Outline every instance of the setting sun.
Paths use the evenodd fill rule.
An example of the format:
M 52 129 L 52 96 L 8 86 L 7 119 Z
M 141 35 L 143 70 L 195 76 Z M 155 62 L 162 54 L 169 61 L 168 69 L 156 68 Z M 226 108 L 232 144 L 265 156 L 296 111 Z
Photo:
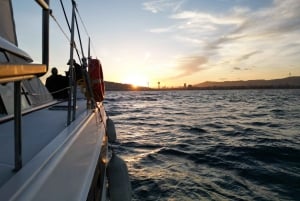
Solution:
M 146 76 L 145 76 L 141 74 L 130 74 L 132 75 L 128 75 L 124 78 L 123 83 L 126 84 L 130 84 L 134 86 L 132 87 L 136 87 L 141 86 L 146 87 L 148 86 L 148 82 L 149 82 Z

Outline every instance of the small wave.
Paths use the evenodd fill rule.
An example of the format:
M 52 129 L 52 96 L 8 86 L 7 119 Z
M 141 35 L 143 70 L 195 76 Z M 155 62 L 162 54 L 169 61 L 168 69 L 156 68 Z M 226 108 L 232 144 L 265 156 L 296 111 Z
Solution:
M 223 123 L 219 123 L 218 122 L 214 123 L 211 123 L 205 124 L 205 126 L 218 129 L 223 128 L 224 128 L 224 127 Z
M 278 128 L 282 127 L 282 125 L 273 123 L 270 123 L 268 126 L 268 127 L 273 128 Z
M 270 124 L 267 122 L 251 122 L 251 125 L 256 126 L 266 126 Z
M 299 162 L 299 160 L 300 150 L 291 147 L 277 146 L 273 146 L 259 145 L 254 148 L 255 147 L 245 149 L 246 153 L 250 156 L 254 158 L 263 162 L 288 162 L 292 163 L 295 162 Z
M 172 111 L 175 109 L 171 107 L 162 106 L 161 109 L 164 111 L 168 111 L 166 110 Z
M 170 148 L 164 148 L 160 149 L 157 153 L 158 154 L 166 155 L 170 155 L 180 157 L 187 157 L 191 154 L 189 153 L 184 151 L 178 150 L 180 149 Z
M 191 146 L 189 142 L 189 144 L 185 143 L 179 143 L 175 146 L 181 149 L 185 149 Z
M 193 126 L 188 126 L 182 125 L 183 128 L 181 128 L 181 131 L 185 132 L 198 134 L 201 133 L 207 133 L 207 129 L 206 131 L 205 129 Z
M 207 130 L 201 128 L 195 127 L 191 127 L 189 130 L 193 132 L 200 133 L 207 133 Z
M 254 133 L 257 131 L 255 129 L 247 127 L 247 128 L 244 129 L 244 133 L 246 134 L 250 133 Z
M 241 117 L 252 118 L 264 117 L 270 115 L 267 113 L 249 113 L 245 114 L 246 113 L 240 115 Z
M 140 101 L 138 100 L 142 101 L 157 101 L 157 98 L 147 97 L 139 97 L 139 98 L 135 100 Z
M 281 116 L 285 115 L 285 111 L 280 109 L 274 109 L 270 111 L 272 113 L 276 115 Z
M 117 116 L 122 114 L 122 112 L 116 111 L 111 111 L 107 112 L 107 115 L 110 116 Z
M 118 100 L 115 98 L 105 98 L 104 101 L 104 103 L 110 102 L 114 102 Z
M 128 117 L 127 119 L 128 121 L 137 120 L 143 120 L 139 117 L 137 117 L 131 116 L 133 117 Z
M 177 120 L 168 118 L 164 120 L 167 122 L 177 122 L 175 121 Z
M 144 111 L 144 109 L 142 108 L 127 108 L 130 110 L 126 112 L 134 113 L 138 113 L 137 114 L 145 112 Z
M 134 178 L 132 182 L 131 180 L 132 189 L 134 189 L 133 200 L 142 200 L 140 199 L 147 201 L 153 200 L 157 200 L 157 193 L 162 192 L 162 191 L 159 184 L 158 183 L 155 179 L 147 178 L 142 179 Z
M 257 106 L 256 110 L 257 109 L 259 110 L 269 108 L 269 106 L 264 105 L 262 106 Z
M 178 112 L 178 111 L 171 114 L 176 115 L 190 115 L 188 113 L 184 112 Z
M 149 144 L 134 142 L 125 142 L 127 143 L 122 143 L 122 146 L 137 148 L 150 149 L 152 149 L 161 148 L 162 146 L 158 144 Z
M 262 90 L 211 91 L 145 92 L 117 92 L 106 101 L 110 101 L 109 108 L 113 115 L 117 116 L 115 122 L 122 129 L 119 142 L 116 146 L 115 151 L 120 150 L 118 154 L 130 159 L 128 164 L 133 186 L 133 200 L 274 200 L 299 200 L 300 173 L 299 158 L 300 154 L 299 143 L 299 90 L 295 91 Z M 281 97 L 289 97 L 285 100 Z M 133 131 L 136 135 L 130 135 Z M 234 93 L 234 97 L 229 95 Z

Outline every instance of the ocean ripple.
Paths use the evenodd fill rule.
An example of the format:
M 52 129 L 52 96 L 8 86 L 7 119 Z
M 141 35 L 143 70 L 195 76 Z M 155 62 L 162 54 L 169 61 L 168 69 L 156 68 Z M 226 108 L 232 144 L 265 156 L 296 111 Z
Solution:
M 133 192 L 133 200 L 266 200 L 298 200 L 300 196 L 300 110 L 299 106 L 300 90 L 213 90 L 211 91 L 171 91 L 137 92 L 108 92 L 106 100 L 108 113 L 115 122 L 118 134 L 118 142 L 113 145 L 115 152 L 124 158 L 128 166 Z

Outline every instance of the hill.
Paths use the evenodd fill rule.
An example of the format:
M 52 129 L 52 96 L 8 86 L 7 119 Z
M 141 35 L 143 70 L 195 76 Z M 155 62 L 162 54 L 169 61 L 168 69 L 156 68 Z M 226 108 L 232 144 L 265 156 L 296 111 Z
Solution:
M 105 89 L 108 91 L 125 91 L 142 90 L 146 90 L 149 88 L 145 87 L 134 87 L 133 85 L 129 84 L 125 84 L 113 82 L 106 81 L 104 82 L 105 84 Z
M 237 81 L 233 81 L 215 82 L 211 82 L 209 81 L 194 85 L 193 87 L 200 88 L 300 88 L 300 76 L 292 76 L 294 77 L 289 77 L 280 79 L 264 80 L 257 80 Z
M 162 89 L 143 87 L 134 87 L 133 85 L 129 84 L 125 84 L 113 82 L 105 81 L 105 87 L 107 91 L 128 91 L 151 90 L 184 90 L 186 89 L 191 90 L 196 89 L 194 90 L 203 89 L 264 89 L 287 88 L 300 88 L 300 76 L 292 76 L 294 77 L 289 77 L 280 79 L 266 80 L 256 80 L 238 81 L 234 81 L 214 82 L 208 81 L 184 88 L 185 87 L 169 88 L 160 88 Z

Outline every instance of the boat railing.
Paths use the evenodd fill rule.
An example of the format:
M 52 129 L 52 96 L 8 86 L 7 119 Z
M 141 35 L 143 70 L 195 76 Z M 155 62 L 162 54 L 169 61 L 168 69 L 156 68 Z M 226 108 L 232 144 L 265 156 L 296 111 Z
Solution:
M 49 13 L 50 13 L 48 4 L 49 0 L 43 1 L 45 0 L 35 0 L 40 5 L 43 10 L 43 49 L 47 50 L 43 52 L 43 59 L 42 64 L 28 64 L 26 63 L 22 64 L 0 63 L 0 84 L 4 84 L 10 82 L 14 82 L 14 138 L 15 160 L 15 166 L 14 171 L 19 171 L 22 167 L 22 107 L 21 98 L 22 92 L 21 81 L 34 78 L 34 77 L 43 75 L 47 73 L 49 61 L 49 53 L 48 49 L 49 45 Z
M 21 92 L 22 94 L 21 87 L 21 82 L 22 80 L 34 78 L 36 76 L 47 72 L 47 68 L 46 65 L 40 64 L 0 64 L 0 84 L 10 82 L 14 82 L 14 134 L 15 156 L 15 166 L 14 170 L 17 171 L 22 168 L 22 143 L 21 132 L 22 134 L 21 125 L 22 119 Z
M 46 2 L 43 0 L 35 0 L 43 9 L 48 10 L 49 8 L 48 1 Z
M 39 4 L 42 9 L 43 18 L 42 23 L 43 23 L 42 34 L 42 64 L 31 64 L 27 63 L 21 64 L 14 64 L 8 63 L 0 64 L 0 84 L 10 82 L 14 82 L 14 129 L 15 162 L 15 166 L 14 170 L 17 171 L 22 168 L 22 145 L 21 136 L 22 132 L 21 128 L 22 114 L 22 106 L 21 99 L 22 91 L 21 82 L 22 80 L 31 79 L 35 77 L 39 77 L 47 73 L 49 64 L 49 17 L 51 13 L 51 9 L 49 7 L 49 0 L 34 0 Z M 71 38 L 70 47 L 70 60 L 69 73 L 70 71 L 69 84 L 70 88 L 69 91 L 68 106 L 67 125 L 71 125 L 71 122 L 75 120 L 76 112 L 76 98 L 77 88 L 75 78 L 75 71 L 73 61 L 73 51 L 75 47 L 74 39 L 75 23 L 77 23 L 76 19 L 75 12 L 76 5 L 74 0 L 72 0 L 72 21 L 70 29 Z M 91 86 L 88 77 L 86 78 L 88 90 L 90 92 L 92 101 L 92 107 L 95 107 L 95 102 L 91 90 Z M 84 66 L 87 66 L 86 62 Z
M 47 68 L 46 65 L 42 64 L 0 64 L 0 83 L 15 82 L 17 82 L 22 80 L 34 78 L 36 76 L 47 72 Z

